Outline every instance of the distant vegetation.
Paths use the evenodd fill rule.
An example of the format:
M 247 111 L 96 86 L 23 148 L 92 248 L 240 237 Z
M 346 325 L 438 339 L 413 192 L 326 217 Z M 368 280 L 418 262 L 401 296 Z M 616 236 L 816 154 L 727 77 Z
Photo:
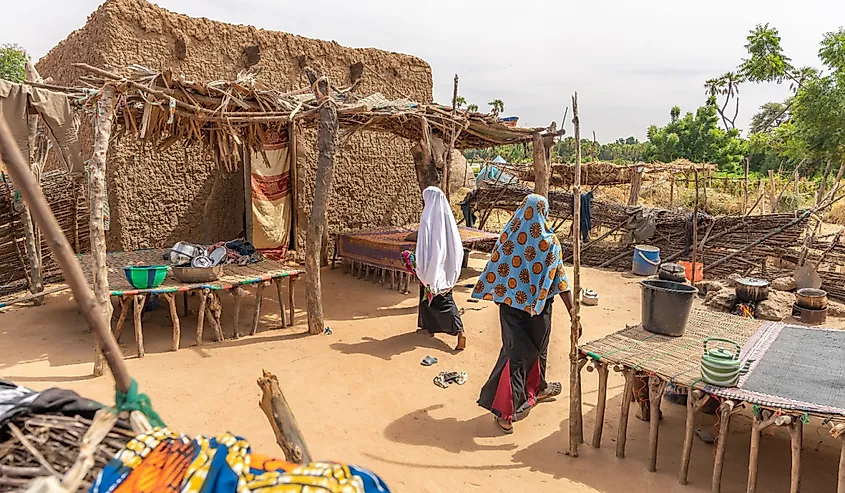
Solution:
M 598 160 L 625 163 L 667 161 L 682 158 L 697 162 L 716 163 L 723 174 L 734 175 L 744 174 L 744 162 L 747 157 L 752 175 L 765 175 L 769 169 L 788 176 L 800 165 L 799 174 L 803 177 L 833 177 L 845 160 L 845 27 L 825 34 L 820 42 L 818 54 L 822 67 L 796 67 L 784 52 L 778 30 L 767 24 L 757 26 L 749 32 L 745 47 L 747 54 L 734 70 L 704 81 L 704 105 L 684 114 L 678 106 L 671 108 L 667 124 L 649 126 L 645 143 L 630 137 L 602 144 L 585 139 L 580 143 L 584 162 Z M 740 105 L 741 88 L 745 85 L 762 83 L 789 84 L 790 96 L 785 100 L 765 103 L 753 117 L 744 138 L 736 126 Z M 499 155 L 510 162 L 526 162 L 532 159 L 531 144 L 506 146 L 466 152 L 469 160 L 490 160 Z M 573 162 L 575 138 L 567 137 L 556 143 L 552 152 L 554 162 Z
M 18 45 L 10 44 L 0 45 L 0 79 L 3 79 L 14 82 L 23 82 L 25 79 L 25 69 L 26 63 L 29 58 L 25 50 Z

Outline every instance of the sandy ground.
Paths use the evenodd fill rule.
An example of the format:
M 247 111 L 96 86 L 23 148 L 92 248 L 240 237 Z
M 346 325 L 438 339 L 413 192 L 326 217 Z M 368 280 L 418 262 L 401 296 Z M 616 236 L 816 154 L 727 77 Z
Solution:
M 470 347 L 463 353 L 452 352 L 453 338 L 427 338 L 416 334 L 416 296 L 407 296 L 335 271 L 325 271 L 323 284 L 326 321 L 334 335 L 306 336 L 303 311 L 298 311 L 295 328 L 278 330 L 278 306 L 268 294 L 259 335 L 193 348 L 195 317 L 183 320 L 182 351 L 170 352 L 169 315 L 163 305 L 145 319 L 146 358 L 136 359 L 131 324 L 122 337 L 130 370 L 170 427 L 191 434 L 231 431 L 249 439 L 258 450 L 279 453 L 270 428 L 258 405 L 260 392 L 255 382 L 264 368 L 277 374 L 315 457 L 360 464 L 379 472 L 396 492 L 539 491 L 599 492 L 709 492 L 714 446 L 695 441 L 689 486 L 677 484 L 685 408 L 666 403 L 660 434 L 658 473 L 646 473 L 647 424 L 631 419 L 626 460 L 614 455 L 622 379 L 611 372 L 607 420 L 602 449 L 582 446 L 580 459 L 567 458 L 568 395 L 538 406 L 526 421 L 517 423 L 515 435 L 503 436 L 494 425 L 492 417 L 476 405 L 477 395 L 499 353 L 500 339 L 497 308 L 489 303 L 468 303 L 469 287 L 484 264 L 484 256 L 475 253 L 454 298 L 464 309 Z M 60 385 L 108 404 L 114 399 L 112 378 L 91 378 L 92 338 L 69 295 L 56 295 L 42 308 L 14 308 L 0 314 L 0 376 L 37 389 Z M 582 284 L 601 293 L 601 306 L 583 308 L 584 337 L 591 340 L 638 322 L 640 298 L 637 280 L 615 273 L 586 269 Z M 816 421 L 805 428 L 802 492 L 835 492 L 838 448 Z M 789 490 L 789 438 L 782 430 L 764 436 L 758 492 L 780 492 Z M 732 420 L 722 492 L 745 492 L 750 419 L 746 413 Z M 556 308 L 549 360 L 549 379 L 568 382 L 569 321 L 560 304 Z M 585 436 L 592 436 L 597 381 L 595 374 L 584 372 Z M 440 390 L 431 379 L 443 370 L 468 371 L 468 384 Z M 427 354 L 441 361 L 429 369 L 419 364 Z M 714 426 L 715 416 L 701 417 L 702 426 Z M 253 298 L 247 298 L 243 313 L 251 313 Z M 244 315 L 243 331 L 252 317 Z M 298 309 L 305 298 L 298 292 Z

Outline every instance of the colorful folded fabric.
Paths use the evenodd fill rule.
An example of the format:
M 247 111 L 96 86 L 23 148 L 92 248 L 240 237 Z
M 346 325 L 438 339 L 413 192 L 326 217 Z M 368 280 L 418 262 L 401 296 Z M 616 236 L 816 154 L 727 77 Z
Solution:
M 360 467 L 328 462 L 318 462 L 303 466 L 253 453 L 248 442 L 242 438 L 226 433 L 213 438 L 200 436 L 193 439 L 160 427 L 149 433 L 140 435 L 129 442 L 100 474 L 91 489 L 90 493 L 146 493 L 150 492 L 213 493 L 244 492 L 289 493 L 323 492 L 364 493 L 390 492 L 388 486 L 375 474 Z

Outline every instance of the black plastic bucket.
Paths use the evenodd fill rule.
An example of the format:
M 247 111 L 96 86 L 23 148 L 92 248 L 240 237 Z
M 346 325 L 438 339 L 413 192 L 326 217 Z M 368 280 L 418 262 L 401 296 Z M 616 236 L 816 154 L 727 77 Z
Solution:
M 689 318 L 695 296 L 698 292 L 697 288 L 689 285 L 676 282 L 661 280 L 644 280 L 640 282 L 642 289 L 642 325 L 647 331 L 668 336 L 679 337 L 683 335 Z

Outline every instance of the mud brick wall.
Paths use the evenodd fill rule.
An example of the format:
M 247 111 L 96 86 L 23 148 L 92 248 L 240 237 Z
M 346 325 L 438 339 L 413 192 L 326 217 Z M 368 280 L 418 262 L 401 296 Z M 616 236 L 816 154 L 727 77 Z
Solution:
M 243 49 L 258 45 L 261 60 L 250 69 L 259 70 L 259 80 L 275 88 L 292 91 L 308 84 L 298 64 L 301 56 L 327 73 L 335 86 L 348 85 L 352 64 L 364 63 L 364 73 L 359 94 L 380 92 L 389 98 L 405 97 L 422 102 L 432 101 L 432 76 L 430 66 L 420 58 L 374 49 L 351 49 L 336 43 L 175 14 L 142 0 L 109 0 L 90 16 L 86 25 L 51 50 L 37 65 L 41 74 L 63 84 L 75 84 L 82 73 L 69 65 L 76 61 L 117 70 L 134 63 L 158 70 L 169 69 L 190 79 L 205 81 L 233 79 L 249 65 Z M 196 149 L 175 146 L 163 153 L 127 138 L 113 144 L 108 156 L 108 188 L 112 219 L 108 240 L 109 250 L 130 249 L 171 244 L 176 241 L 215 241 L 234 237 L 243 231 L 243 173 L 225 173 Z M 410 151 L 412 142 L 388 135 L 363 132 L 351 138 L 336 157 L 334 190 L 328 221 L 331 235 L 354 229 L 409 224 L 417 220 L 422 206 Z M 302 244 L 313 194 L 316 165 L 316 131 L 306 129 L 300 137 L 300 156 L 298 162 L 298 244 Z M 91 123 L 83 123 L 84 153 L 90 155 Z M 179 50 L 187 55 L 176 57 Z

